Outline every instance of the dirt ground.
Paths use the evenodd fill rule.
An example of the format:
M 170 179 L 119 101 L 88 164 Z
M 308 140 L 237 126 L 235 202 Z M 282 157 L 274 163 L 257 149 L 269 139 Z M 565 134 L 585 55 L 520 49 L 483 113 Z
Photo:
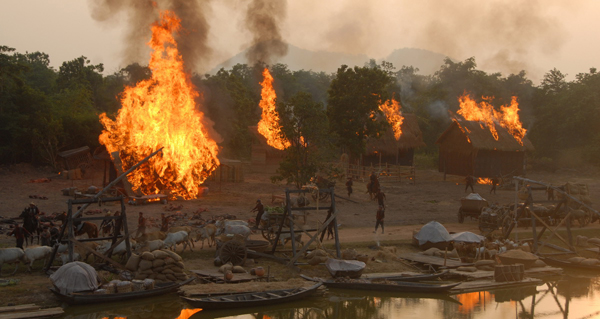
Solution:
M 467 195 L 462 177 L 448 175 L 444 181 L 444 174 L 433 170 L 417 170 L 415 184 L 410 184 L 408 180 L 394 181 L 382 179 L 381 185 L 386 197 L 385 233 L 373 234 L 377 205 L 366 193 L 366 181 L 355 180 L 353 193 L 350 198 L 353 202 L 336 197 L 340 241 L 343 249 L 350 247 L 368 254 L 371 249 L 378 244 L 398 247 L 399 252 L 415 250 L 409 243 L 413 232 L 427 222 L 435 220 L 445 225 L 449 232 L 472 231 L 478 234 L 477 221 L 467 218 L 462 225 L 456 221 L 461 198 Z M 61 189 L 73 187 L 84 190 L 91 186 L 102 187 L 103 177 L 101 168 L 88 170 L 82 180 L 70 180 L 59 178 L 46 169 L 33 168 L 27 165 L 16 165 L 0 169 L 0 219 L 17 217 L 29 203 L 33 202 L 46 214 L 59 213 L 67 210 L 67 201 L 73 197 L 62 195 Z M 178 211 L 190 217 L 192 212 L 203 209 L 202 217 L 207 219 L 226 214 L 231 214 L 245 220 L 256 217 L 250 211 L 254 206 L 256 199 L 261 199 L 266 206 L 270 206 L 272 194 L 284 194 L 286 185 L 271 183 L 269 178 L 274 172 L 275 167 L 249 167 L 245 170 L 244 183 L 207 183 L 209 190 L 202 198 L 188 201 L 174 201 L 169 204 L 183 206 Z M 44 305 L 53 305 L 59 302 L 46 291 L 51 282 L 39 270 L 42 266 L 40 261 L 31 275 L 27 273 L 23 265 L 13 278 L 21 280 L 18 285 L 0 288 L 0 306 L 33 302 Z M 596 169 L 581 170 L 565 170 L 555 173 L 530 172 L 527 177 L 531 179 L 559 185 L 569 182 L 584 183 L 588 185 L 592 202 L 600 195 L 600 174 Z M 150 203 L 136 206 L 126 205 L 129 230 L 136 231 L 138 211 L 158 220 L 161 213 L 176 213 L 165 209 L 170 206 L 157 203 Z M 213 266 L 214 247 L 201 250 L 197 247 L 194 253 L 187 252 L 183 255 L 187 270 Z M 491 203 L 508 204 L 515 203 L 515 194 L 513 187 L 499 188 L 496 194 L 489 194 L 490 185 L 475 185 L 475 190 Z M 369 262 L 365 272 L 384 272 L 413 269 L 397 261 Z M 8 226 L 0 223 L 0 247 L 14 247 L 15 239 L 7 236 Z M 256 262 L 267 267 L 272 265 L 274 276 L 285 277 L 288 271 L 274 263 L 262 259 Z M 307 224 L 316 226 L 325 219 L 326 211 L 308 213 Z M 323 275 L 324 266 L 317 270 L 309 266 L 301 266 L 301 272 L 310 275 Z M 116 204 L 106 203 L 101 207 L 92 204 L 89 209 L 108 209 L 113 211 L 121 209 Z M 338 196 L 347 197 L 343 181 L 337 181 L 335 191 Z M 50 178 L 50 182 L 35 184 L 32 180 Z M 326 248 L 333 248 L 333 240 L 325 241 Z M 544 192 L 535 192 L 533 197 L 545 197 Z M 249 239 L 263 239 L 260 234 L 253 234 Z M 44 197 L 48 199 L 32 199 L 31 196 Z M 2 273 L 14 268 L 5 266 Z M 182 219 L 179 224 L 189 221 Z M 318 203 L 327 206 L 328 202 Z

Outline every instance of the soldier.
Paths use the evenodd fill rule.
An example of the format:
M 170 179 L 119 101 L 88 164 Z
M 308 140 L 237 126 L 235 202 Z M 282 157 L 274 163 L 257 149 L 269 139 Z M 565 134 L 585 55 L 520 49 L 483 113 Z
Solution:
M 381 225 L 382 231 L 382 235 L 384 232 L 384 224 L 385 210 L 384 206 L 382 206 L 380 205 L 377 211 L 376 215 L 376 219 L 375 230 L 373 233 L 376 233 L 379 225 Z
M 327 240 L 335 238 L 334 237 L 333 229 L 334 227 L 334 221 L 336 220 L 332 220 L 326 227 L 321 234 L 320 241 L 322 242 L 326 232 L 327 232 Z M 327 216 L 325 220 L 326 222 L 332 216 L 333 210 L 334 209 L 330 208 L 327 213 Z
M 16 247 L 23 249 L 23 247 L 24 239 L 26 235 L 31 236 L 31 233 L 24 228 L 20 226 L 18 225 L 20 224 L 15 224 L 14 228 L 11 232 L 7 234 L 9 236 L 14 235 L 16 239 Z
M 167 216 L 163 213 L 161 213 L 161 217 L 162 223 L 160 231 L 165 232 L 167 232 L 169 227 L 169 216 Z
M 499 183 L 499 179 L 496 175 L 493 179 L 492 177 L 491 184 L 492 182 L 492 187 L 490 191 L 490 195 L 493 191 L 494 194 L 496 194 L 496 187 Z
M 471 189 L 471 192 L 474 193 L 474 187 L 473 189 L 474 181 L 474 177 L 470 175 L 469 175 L 465 177 L 466 186 L 465 187 L 465 192 L 467 192 L 467 190 L 470 186 Z
M 385 203 L 386 197 L 384 193 L 380 190 L 379 191 L 376 196 L 376 198 L 378 201 L 378 205 L 381 206 L 385 207 Z
M 348 196 L 350 197 L 350 195 L 351 195 L 353 191 L 352 186 L 353 186 L 353 182 L 352 177 L 348 177 L 346 184 Z
M 253 212 L 257 212 L 254 229 L 255 228 L 256 230 L 260 224 L 261 219 L 263 214 L 264 214 L 264 207 L 260 199 L 259 198 L 256 202 L 256 206 L 250 211 Z
M 136 238 L 144 234 L 145 234 L 146 226 L 146 219 L 143 215 L 143 212 L 139 212 L 138 222 L 138 226 L 136 234 L 134 237 L 135 238 Z M 164 214 L 163 212 L 163 216 L 164 218 Z

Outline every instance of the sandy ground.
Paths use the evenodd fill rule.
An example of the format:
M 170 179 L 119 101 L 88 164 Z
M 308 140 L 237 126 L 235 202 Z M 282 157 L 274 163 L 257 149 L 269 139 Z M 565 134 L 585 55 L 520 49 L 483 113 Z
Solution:
M 445 181 L 443 174 L 433 170 L 417 170 L 416 184 L 409 184 L 407 180 L 398 181 L 382 180 L 381 184 L 387 198 L 386 204 L 385 233 L 373 233 L 377 203 L 368 198 L 365 181 L 355 181 L 352 202 L 336 197 L 336 206 L 339 212 L 338 221 L 342 246 L 357 242 L 366 247 L 379 243 L 383 244 L 404 245 L 404 250 L 411 250 L 408 244 L 412 236 L 412 231 L 433 220 L 443 223 L 450 232 L 471 231 L 478 233 L 477 221 L 468 219 L 462 224 L 457 223 L 457 213 L 460 206 L 460 199 L 466 195 L 463 178 L 458 176 L 447 176 Z M 27 165 L 17 165 L 0 169 L 0 217 L 5 218 L 15 218 L 32 201 L 46 214 L 59 213 L 67 210 L 67 201 L 73 197 L 62 195 L 61 188 L 76 187 L 84 190 L 91 186 L 102 187 L 102 169 L 87 171 L 83 180 L 69 180 L 58 178 L 47 170 L 33 168 Z M 275 167 L 250 167 L 246 170 L 243 183 L 206 183 L 210 190 L 203 198 L 187 201 L 174 201 L 169 204 L 183 205 L 179 212 L 189 214 L 200 209 L 207 210 L 201 214 L 206 220 L 225 214 L 235 214 L 238 219 L 254 218 L 256 214 L 250 212 L 257 199 L 261 199 L 265 205 L 269 206 L 273 194 L 284 194 L 286 185 L 272 184 L 269 179 Z M 47 293 L 40 293 L 38 298 L 32 297 L 31 292 L 40 292 L 39 286 L 48 287 L 49 279 L 40 273 L 28 274 L 22 267 L 16 276 L 22 283 L 9 289 L 0 287 L 0 306 L 12 303 L 37 302 L 48 306 L 57 302 Z M 558 185 L 568 182 L 587 183 L 593 202 L 600 193 L 600 183 L 598 171 L 592 170 L 584 171 L 567 170 L 557 173 L 529 173 L 528 178 Z M 159 219 L 160 213 L 174 213 L 165 209 L 170 205 L 151 203 L 137 206 L 126 205 L 129 229 L 134 232 L 137 228 L 137 213 L 143 211 L 145 215 Z M 508 204 L 515 202 L 514 188 L 498 189 L 497 194 L 489 194 L 490 185 L 476 185 L 474 189 L 491 203 Z M 210 267 L 214 248 L 204 248 L 204 255 L 186 255 L 186 268 Z M 6 236 L 7 226 L 0 224 L 0 247 L 13 247 L 15 242 L 14 238 Z M 367 272 L 406 269 L 403 264 L 393 263 L 381 267 L 374 264 L 368 266 Z M 325 219 L 325 210 L 308 214 L 307 225 L 317 225 Z M 344 183 L 338 180 L 335 191 L 340 197 L 347 197 Z M 120 210 L 115 204 L 106 203 L 101 207 L 92 204 L 88 209 L 99 209 Z M 32 180 L 51 177 L 51 182 L 34 184 Z M 545 197 L 544 192 L 535 192 L 534 197 Z M 44 196 L 49 199 L 31 199 L 33 195 Z M 262 239 L 261 234 L 253 234 L 250 239 Z M 178 224 L 189 222 L 183 218 Z M 325 242 L 332 248 L 332 240 Z M 318 205 L 330 205 L 327 201 Z

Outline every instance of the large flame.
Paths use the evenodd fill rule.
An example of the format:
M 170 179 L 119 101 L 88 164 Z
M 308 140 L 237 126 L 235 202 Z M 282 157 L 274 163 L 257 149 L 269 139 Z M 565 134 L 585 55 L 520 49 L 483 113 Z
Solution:
M 109 153 L 118 151 L 123 164 L 123 170 L 128 169 L 159 148 L 164 147 L 162 153 L 153 157 L 146 163 L 127 177 L 135 190 L 140 190 L 144 194 L 157 194 L 162 190 L 167 189 L 174 195 L 189 199 L 199 197 L 199 186 L 220 165 L 217 157 L 218 147 L 215 141 L 210 137 L 204 124 L 204 114 L 196 109 L 195 98 L 199 96 L 190 81 L 189 75 L 183 71 L 183 62 L 177 48 L 173 33 L 180 29 L 180 20 L 172 11 L 162 11 L 159 22 L 154 23 L 152 27 L 152 38 L 149 44 L 153 50 L 149 64 L 152 74 L 152 78 L 137 83 L 135 87 L 127 87 L 121 95 L 121 108 L 114 122 L 104 114 L 100 114 L 100 120 L 105 128 L 98 140 L 107 147 Z
M 477 181 L 478 184 L 485 185 L 492 185 L 492 180 L 489 178 L 478 178 Z
M 401 107 L 398 101 L 394 98 L 393 98 L 378 106 L 379 108 L 384 114 L 389 124 L 391 125 L 394 132 L 394 136 L 396 140 L 399 140 L 402 134 L 402 128 L 401 128 L 404 118 L 401 112 Z
M 480 308 L 484 304 L 491 301 L 494 295 L 488 292 L 476 292 L 460 294 L 456 296 L 458 300 L 461 304 L 458 308 L 458 312 L 464 314 L 471 313 L 472 310 L 479 306 Z
M 526 133 L 526 129 L 523 128 L 518 115 L 519 108 L 516 96 L 512 96 L 511 104 L 507 106 L 501 106 L 501 111 L 496 111 L 490 103 L 492 97 L 482 97 L 482 102 L 478 103 L 472 99 L 466 92 L 459 98 L 460 108 L 456 113 L 462 116 L 468 121 L 476 121 L 480 122 L 481 127 L 487 126 L 490 131 L 497 141 L 499 137 L 495 125 L 499 125 L 504 128 L 523 146 L 522 140 Z
M 290 146 L 290 142 L 281 136 L 281 128 L 279 122 L 279 116 L 276 110 L 276 94 L 272 84 L 273 78 L 266 67 L 263 72 L 263 81 L 260 83 L 262 87 L 261 94 L 261 100 L 259 104 L 262 110 L 261 119 L 258 124 L 258 132 L 266 138 L 267 144 L 279 150 L 283 150 Z

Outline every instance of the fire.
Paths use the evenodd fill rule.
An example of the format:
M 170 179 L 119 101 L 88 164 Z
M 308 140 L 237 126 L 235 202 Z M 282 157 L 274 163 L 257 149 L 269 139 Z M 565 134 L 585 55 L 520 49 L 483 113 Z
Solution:
M 496 128 L 496 123 L 506 129 L 523 146 L 522 139 L 526 133 L 526 129 L 523 128 L 518 115 L 519 110 L 517 97 L 513 96 L 510 105 L 506 106 L 501 106 L 500 111 L 496 111 L 490 103 L 492 97 L 482 97 L 483 101 L 479 103 L 475 101 L 466 93 L 459 97 L 460 107 L 456 114 L 462 115 L 467 121 L 476 121 L 480 122 L 481 127 L 487 126 L 490 131 L 496 140 L 498 140 L 498 134 Z
M 174 319 L 187 319 L 191 317 L 194 314 L 202 310 L 201 308 L 198 308 L 194 309 L 182 309 L 179 316 L 176 318 Z
M 161 190 L 169 189 L 172 195 L 190 199 L 196 198 L 199 194 L 199 187 L 219 165 L 217 144 L 209 135 L 204 123 L 204 114 L 196 109 L 195 98 L 200 96 L 191 83 L 189 75 L 183 71 L 183 63 L 173 36 L 180 28 L 180 19 L 171 11 L 162 11 L 160 22 L 155 22 L 152 27 L 152 38 L 149 45 L 153 50 L 149 64 L 152 74 L 152 78 L 137 83 L 135 87 L 126 87 L 121 96 L 121 108 L 114 122 L 104 114 L 100 114 L 100 121 L 105 129 L 99 137 L 100 142 L 105 145 L 110 153 L 118 151 L 123 164 L 123 170 L 130 168 L 152 152 L 164 147 L 162 153 L 153 157 L 145 164 L 130 174 L 128 178 L 135 190 L 140 190 L 144 194 L 158 194 Z
M 263 82 L 260 83 L 262 87 L 261 94 L 261 100 L 259 104 L 262 110 L 261 119 L 258 124 L 258 131 L 266 138 L 268 145 L 280 150 L 284 150 L 291 145 L 289 141 L 281 137 L 281 128 L 279 124 L 279 116 L 276 110 L 276 94 L 272 84 L 273 78 L 266 67 L 263 72 Z
M 477 181 L 478 184 L 485 185 L 492 185 L 492 180 L 489 178 L 478 178 Z
M 402 130 L 401 127 L 404 119 L 401 112 L 401 107 L 399 103 L 396 99 L 393 98 L 378 106 L 380 107 L 378 108 L 383 112 L 386 117 L 389 124 L 391 125 L 394 132 L 394 136 L 396 140 L 399 140 L 402 134 Z
M 458 312 L 465 314 L 471 312 L 475 307 L 484 303 L 492 301 L 493 294 L 488 293 L 484 291 L 485 292 L 476 292 L 461 294 L 457 295 L 457 300 L 463 304 L 458 307 Z

